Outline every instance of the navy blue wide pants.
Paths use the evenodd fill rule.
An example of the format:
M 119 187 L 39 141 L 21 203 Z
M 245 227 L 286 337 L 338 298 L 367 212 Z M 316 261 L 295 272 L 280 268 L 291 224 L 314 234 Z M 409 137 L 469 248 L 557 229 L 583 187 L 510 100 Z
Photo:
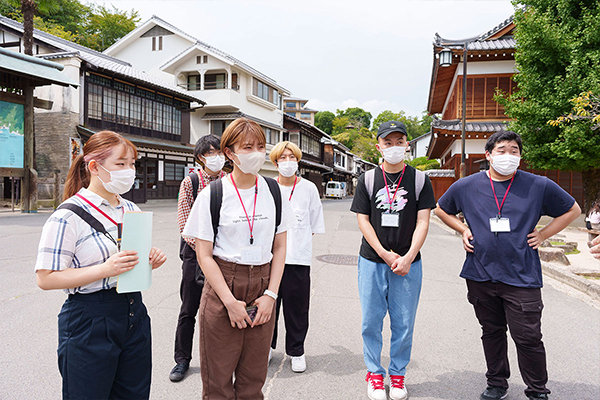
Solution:
M 149 398 L 151 377 L 151 340 L 150 319 L 140 293 L 118 294 L 114 288 L 89 294 L 69 295 L 58 317 L 59 336 L 58 343 L 58 363 L 63 382 L 63 399 L 117 399 L 140 400 Z

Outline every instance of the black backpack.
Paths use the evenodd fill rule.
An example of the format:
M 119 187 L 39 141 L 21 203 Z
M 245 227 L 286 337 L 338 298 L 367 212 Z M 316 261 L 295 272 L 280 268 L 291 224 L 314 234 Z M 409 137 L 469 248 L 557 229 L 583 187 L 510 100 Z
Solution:
M 102 223 L 83 208 L 82 207 L 72 203 L 63 203 L 55 210 L 65 209 L 69 210 L 76 214 L 96 231 L 104 235 L 108 238 L 117 246 L 117 241 L 109 234 Z
M 223 193 L 222 180 L 220 178 L 210 183 L 210 207 L 214 237 L 216 239 L 220 217 L 220 213 L 222 202 Z M 281 222 L 282 206 L 282 198 L 279 186 L 275 179 L 267 177 L 262 177 L 265 179 L 275 203 L 276 212 L 275 233 Z

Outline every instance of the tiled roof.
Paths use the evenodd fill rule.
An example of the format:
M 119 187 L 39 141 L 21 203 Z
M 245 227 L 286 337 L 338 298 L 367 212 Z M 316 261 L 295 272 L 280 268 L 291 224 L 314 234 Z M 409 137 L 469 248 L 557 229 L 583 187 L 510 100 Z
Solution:
M 515 39 L 510 35 L 506 35 L 501 38 L 489 40 L 488 39 L 512 23 L 514 16 L 511 16 L 500 24 L 488 31 L 480 35 L 471 38 L 456 40 L 443 38 L 436 33 L 434 39 L 434 45 L 438 47 L 458 48 L 462 48 L 465 41 L 469 42 L 468 46 L 468 50 L 475 51 L 500 50 L 505 50 L 514 49 L 516 45 Z
M 507 124 L 500 122 L 466 122 L 466 131 L 471 132 L 490 132 L 507 131 Z M 452 120 L 448 121 L 442 120 L 436 120 L 432 122 L 432 128 L 442 129 L 452 131 L 461 131 L 461 120 Z
M 316 130 L 317 131 L 326 138 L 331 139 L 331 136 L 326 133 L 317 127 L 299 119 L 295 117 L 284 113 L 284 120 L 287 119 L 306 127 L 308 129 Z
M 133 79 L 146 83 L 164 91 L 173 92 L 189 100 L 205 104 L 203 100 L 191 95 L 161 78 L 135 69 L 127 62 L 115 58 L 61 38 L 40 30 L 34 29 L 34 38 L 47 44 L 63 51 L 50 54 L 39 54 L 38 57 L 45 59 L 55 59 L 76 56 L 95 67 L 102 69 Z M 23 32 L 23 25 L 20 23 L 4 16 L 0 15 L 0 23 L 10 27 L 20 32 Z
M 502 22 L 498 25 L 487 32 L 481 35 L 480 36 L 480 40 L 484 40 L 492 36 L 500 31 L 512 23 L 514 19 L 514 14 Z
M 427 176 L 432 177 L 455 177 L 455 170 L 453 169 L 434 169 L 430 170 L 427 170 L 423 171 Z
M 283 127 L 273 123 L 252 116 L 242 112 L 235 112 L 233 113 L 208 113 L 203 116 L 202 119 L 207 120 L 233 120 L 239 118 L 246 118 L 254 121 L 260 124 L 271 128 L 278 129 L 283 129 Z

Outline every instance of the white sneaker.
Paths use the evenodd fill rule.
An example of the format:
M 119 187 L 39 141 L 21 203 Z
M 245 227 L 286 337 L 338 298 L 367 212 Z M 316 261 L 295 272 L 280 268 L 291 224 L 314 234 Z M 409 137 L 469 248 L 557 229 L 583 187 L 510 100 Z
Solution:
M 404 376 L 400 375 L 390 375 L 390 391 L 389 395 L 391 400 L 403 400 L 408 398 L 407 390 L 404 384 Z
M 268 362 L 268 366 L 269 365 L 272 359 L 272 353 L 273 349 L 271 348 L 269 348 Z
M 367 389 L 367 394 L 369 399 L 374 400 L 387 400 L 387 397 L 384 384 L 383 377 L 381 374 L 374 374 L 370 372 L 367 372 L 366 380 L 368 384 Z
M 300 373 L 304 372 L 306 369 L 306 363 L 305 356 L 304 354 L 300 356 L 292 356 L 291 359 L 291 368 L 293 372 Z

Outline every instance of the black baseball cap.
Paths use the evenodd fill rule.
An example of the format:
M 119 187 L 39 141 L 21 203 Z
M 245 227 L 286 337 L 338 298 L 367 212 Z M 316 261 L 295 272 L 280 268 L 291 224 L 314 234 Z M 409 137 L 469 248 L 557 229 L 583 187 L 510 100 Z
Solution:
M 384 138 L 393 132 L 398 132 L 403 134 L 407 137 L 407 131 L 405 126 L 402 122 L 394 121 L 388 121 L 379 125 L 377 134 L 377 138 Z

